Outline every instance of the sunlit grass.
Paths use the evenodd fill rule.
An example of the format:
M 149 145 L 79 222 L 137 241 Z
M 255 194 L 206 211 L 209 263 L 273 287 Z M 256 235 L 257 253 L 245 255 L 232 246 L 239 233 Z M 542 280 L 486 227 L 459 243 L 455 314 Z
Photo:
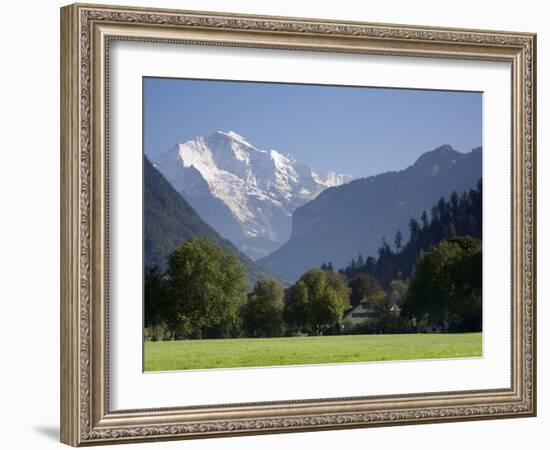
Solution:
M 411 334 L 389 335 L 357 335 L 310 337 L 218 339 L 151 342 L 146 342 L 144 349 L 145 371 L 150 371 L 270 366 L 335 363 L 450 358 L 478 357 L 482 355 L 482 333 L 458 333 L 456 334 Z

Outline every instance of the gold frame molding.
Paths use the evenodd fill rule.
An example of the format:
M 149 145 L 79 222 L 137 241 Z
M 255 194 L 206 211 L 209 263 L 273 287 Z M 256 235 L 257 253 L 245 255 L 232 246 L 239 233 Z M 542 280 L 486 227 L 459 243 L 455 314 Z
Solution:
M 536 415 L 536 209 L 535 132 L 536 35 L 529 33 L 441 28 L 188 11 L 75 4 L 61 8 L 61 441 L 74 446 L 157 440 L 304 431 L 514 417 L 527 417 Z M 114 40 L 129 40 L 312 51 L 505 61 L 512 66 L 512 184 L 512 300 L 512 382 L 509 389 L 326 399 L 148 410 L 112 411 L 109 407 L 108 384 L 108 258 L 108 112 L 107 108 L 109 43 Z

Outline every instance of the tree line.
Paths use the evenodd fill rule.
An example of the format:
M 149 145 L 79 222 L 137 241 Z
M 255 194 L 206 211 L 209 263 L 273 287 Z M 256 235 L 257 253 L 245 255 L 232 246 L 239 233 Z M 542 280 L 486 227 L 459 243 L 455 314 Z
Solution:
M 145 269 L 144 283 L 145 291 L 145 304 L 144 319 L 151 338 L 194 338 L 247 336 L 252 337 L 274 337 L 294 332 L 320 335 L 340 321 L 344 312 L 349 306 L 349 289 L 343 275 L 318 269 L 309 270 L 291 289 L 285 291 L 281 282 L 275 279 L 263 279 L 258 281 L 251 292 L 247 293 L 245 270 L 235 257 L 226 253 L 217 245 L 202 237 L 194 237 L 187 241 L 173 252 L 168 261 L 168 268 L 164 273 L 157 267 Z
M 169 256 L 166 272 L 156 268 L 145 268 L 144 281 L 145 312 L 144 319 L 148 337 L 154 339 L 204 338 L 213 337 L 266 337 L 344 333 L 395 333 L 424 331 L 434 329 L 449 331 L 481 331 L 481 230 L 481 180 L 476 187 L 460 196 L 453 192 L 448 201 L 442 199 L 432 208 L 430 221 L 424 211 L 419 222 L 412 218 L 409 224 L 410 238 L 404 245 L 402 233 L 396 233 L 394 250 L 384 240 L 378 252 L 378 258 L 370 257 L 364 260 L 361 254 L 344 268 L 337 272 L 330 261 L 303 274 L 298 281 L 287 289 L 277 279 L 264 279 L 257 282 L 249 293 L 244 267 L 234 257 L 204 237 L 190 238 Z M 345 313 L 361 304 L 369 313 L 369 319 L 360 324 L 345 318 Z

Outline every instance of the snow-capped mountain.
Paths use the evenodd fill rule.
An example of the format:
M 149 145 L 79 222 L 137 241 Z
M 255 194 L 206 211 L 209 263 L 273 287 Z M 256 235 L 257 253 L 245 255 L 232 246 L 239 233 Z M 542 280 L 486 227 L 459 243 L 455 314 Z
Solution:
M 292 213 L 300 206 L 314 198 L 326 188 L 339 185 L 349 181 L 352 177 L 331 172 L 321 175 L 310 167 L 295 160 L 292 156 L 283 154 L 275 150 L 265 150 L 257 148 L 237 133 L 219 131 L 207 137 L 198 137 L 177 145 L 154 160 L 154 164 L 179 193 L 184 196 L 204 219 L 223 236 L 231 240 L 253 259 L 267 255 L 287 241 L 290 235 Z

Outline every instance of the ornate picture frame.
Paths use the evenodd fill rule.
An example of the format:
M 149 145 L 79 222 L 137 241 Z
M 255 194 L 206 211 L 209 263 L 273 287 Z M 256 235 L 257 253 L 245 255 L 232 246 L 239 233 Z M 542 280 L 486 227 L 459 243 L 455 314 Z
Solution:
M 74 446 L 172 439 L 181 439 L 378 426 L 535 416 L 536 409 L 536 36 L 530 33 L 440 28 L 234 14 L 75 4 L 61 8 L 61 438 L 62 442 Z M 109 363 L 109 163 L 109 87 L 108 70 L 111 44 L 116 41 L 128 41 L 303 51 L 482 61 L 503 61 L 511 64 L 511 222 L 511 384 L 509 388 L 320 399 L 249 403 L 114 411 L 110 406 Z

